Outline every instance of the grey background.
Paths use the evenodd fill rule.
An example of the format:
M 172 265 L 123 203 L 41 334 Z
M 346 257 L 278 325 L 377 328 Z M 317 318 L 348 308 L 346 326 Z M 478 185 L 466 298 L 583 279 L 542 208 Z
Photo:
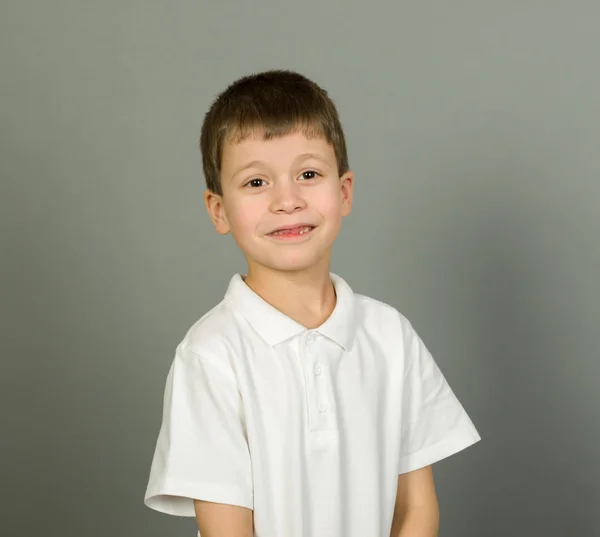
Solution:
M 358 291 L 393 304 L 412 320 L 483 436 L 482 443 L 434 466 L 442 516 L 441 537 L 598 535 L 600 421 L 599 366 L 600 92 L 598 4 L 590 1 L 318 2 L 201 2 L 32 0 L 3 2 L 0 11 L 0 69 L 1 405 L 0 535 L 62 537 L 194 535 L 194 520 L 164 516 L 143 507 L 143 496 L 161 415 L 164 382 L 175 348 L 189 326 L 222 297 L 231 274 L 245 268 L 232 240 L 215 234 L 202 204 L 203 181 L 197 143 L 202 117 L 215 94 L 240 75 L 276 67 L 298 69 L 325 87 L 336 101 L 346 130 L 351 163 L 357 177 L 355 207 L 338 240 L 332 267 Z

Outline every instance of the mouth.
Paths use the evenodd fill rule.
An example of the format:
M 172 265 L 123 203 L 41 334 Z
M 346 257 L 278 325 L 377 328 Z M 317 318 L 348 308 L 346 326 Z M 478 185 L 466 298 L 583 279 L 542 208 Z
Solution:
M 299 225 L 299 226 L 288 228 L 282 228 L 268 234 L 268 236 L 278 239 L 291 239 L 303 237 L 309 235 L 315 228 L 315 226 L 307 225 Z

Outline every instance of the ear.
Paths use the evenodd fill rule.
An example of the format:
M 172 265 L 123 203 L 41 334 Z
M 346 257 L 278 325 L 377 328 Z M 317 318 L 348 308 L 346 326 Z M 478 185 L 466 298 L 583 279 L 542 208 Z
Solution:
M 352 171 L 348 171 L 340 177 L 340 183 L 341 205 L 342 216 L 346 216 L 350 214 L 352 206 L 353 195 L 354 185 L 354 175 Z
M 230 227 L 226 215 L 222 196 L 215 193 L 207 189 L 204 194 L 204 199 L 207 211 L 215 227 L 216 231 L 220 234 L 226 234 L 230 232 Z

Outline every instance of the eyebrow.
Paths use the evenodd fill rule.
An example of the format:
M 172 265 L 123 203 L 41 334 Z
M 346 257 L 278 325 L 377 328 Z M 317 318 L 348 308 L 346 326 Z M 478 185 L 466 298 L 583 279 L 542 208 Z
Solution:
M 295 160 L 295 162 L 299 162 L 310 159 L 314 159 L 324 163 L 325 164 L 329 164 L 326 158 L 323 156 L 317 153 L 306 153 L 298 156 Z
M 325 157 L 317 153 L 305 153 L 297 156 L 294 160 L 294 164 L 295 164 L 311 159 L 317 160 L 327 166 L 329 166 L 329 163 Z M 259 167 L 266 164 L 265 162 L 258 160 L 254 160 L 244 165 L 234 172 L 231 177 L 236 177 L 240 173 L 250 168 L 255 167 Z

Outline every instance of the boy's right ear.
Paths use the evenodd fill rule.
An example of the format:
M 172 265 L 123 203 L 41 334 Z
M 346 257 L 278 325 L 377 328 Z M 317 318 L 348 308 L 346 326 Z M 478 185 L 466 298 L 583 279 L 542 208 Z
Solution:
M 206 189 L 204 195 L 204 199 L 207 211 L 214 225 L 217 232 L 221 234 L 226 234 L 230 232 L 230 227 L 226 215 L 222 197 L 208 189 Z

